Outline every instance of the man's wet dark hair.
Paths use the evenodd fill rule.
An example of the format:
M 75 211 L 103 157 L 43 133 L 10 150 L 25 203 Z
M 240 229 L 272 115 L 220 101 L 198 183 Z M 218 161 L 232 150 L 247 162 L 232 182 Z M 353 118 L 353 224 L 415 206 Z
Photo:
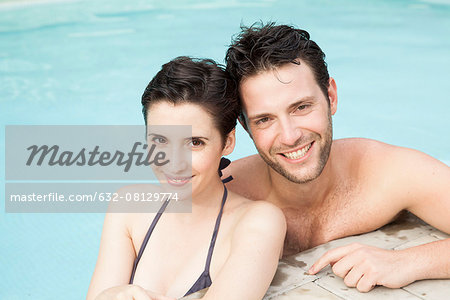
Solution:
M 142 96 L 142 111 L 147 125 L 148 111 L 149 107 L 155 103 L 166 101 L 175 105 L 189 103 L 196 104 L 204 108 L 212 117 L 216 126 L 220 133 L 224 142 L 227 135 L 235 128 L 237 117 L 240 111 L 240 107 L 237 94 L 237 89 L 235 83 L 224 69 L 224 67 L 209 59 L 198 59 L 182 56 L 174 59 L 168 63 L 164 64 L 161 69 L 149 83 Z
M 226 69 L 237 83 L 239 85 L 243 79 L 250 77 L 264 71 L 275 69 L 285 64 L 290 63 L 299 64 L 298 58 L 308 65 L 311 69 L 319 86 L 328 100 L 329 76 L 325 59 L 325 55 L 321 49 L 314 41 L 310 40 L 310 36 L 307 31 L 299 29 L 286 25 L 277 25 L 273 22 L 265 24 L 258 22 L 249 27 L 241 26 L 241 33 L 232 39 L 232 43 L 226 53 Z

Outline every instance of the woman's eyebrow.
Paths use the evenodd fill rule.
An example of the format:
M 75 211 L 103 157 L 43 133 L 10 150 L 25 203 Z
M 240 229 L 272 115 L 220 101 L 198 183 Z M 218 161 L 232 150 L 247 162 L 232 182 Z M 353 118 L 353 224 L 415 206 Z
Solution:
M 163 137 L 165 138 L 165 136 L 160 134 L 154 133 L 148 133 L 147 136 Z
M 201 139 L 209 141 L 209 138 L 201 136 L 194 136 L 186 138 L 187 139 Z

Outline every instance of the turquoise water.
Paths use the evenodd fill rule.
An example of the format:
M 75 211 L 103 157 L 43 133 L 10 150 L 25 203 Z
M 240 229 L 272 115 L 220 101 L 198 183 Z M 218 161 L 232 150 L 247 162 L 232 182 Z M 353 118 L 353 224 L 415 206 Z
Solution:
M 179 55 L 209 57 L 222 62 L 230 37 L 239 30 L 239 23 L 250 24 L 259 20 L 272 20 L 296 25 L 309 31 L 326 53 L 331 75 L 337 80 L 339 100 L 338 112 L 334 118 L 335 138 L 361 136 L 421 150 L 449 164 L 450 160 L 448 74 L 450 67 L 450 1 L 346 1 L 340 0 L 298 1 L 148 1 L 110 1 L 65 1 L 0 3 L 0 124 L 142 124 L 139 99 L 145 86 L 162 64 Z M 102 214 L 6 214 L 2 212 L 0 226 L 1 253 L 0 258 L 0 299 L 84 299 L 96 259 L 103 218 Z M 233 160 L 256 152 L 251 143 L 239 127 L 237 150 L 230 156 Z M 0 133 L 0 167 L 4 170 L 4 129 Z M 1 177 L 0 194 L 4 205 L 4 176 Z

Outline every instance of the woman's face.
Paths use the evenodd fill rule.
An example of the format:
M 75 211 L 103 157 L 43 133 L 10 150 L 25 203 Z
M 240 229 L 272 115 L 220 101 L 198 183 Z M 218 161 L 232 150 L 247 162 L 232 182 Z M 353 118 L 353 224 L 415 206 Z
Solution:
M 149 146 L 155 145 L 156 152 L 164 152 L 169 163 L 158 167 L 153 165 L 153 171 L 163 185 L 171 191 L 185 195 L 192 190 L 192 196 L 197 195 L 209 187 L 213 182 L 218 180 L 218 167 L 222 156 L 231 153 L 234 147 L 234 132 L 227 137 L 224 148 L 221 136 L 209 113 L 199 105 L 188 103 L 175 105 L 164 100 L 151 105 L 148 110 L 147 119 L 147 142 Z

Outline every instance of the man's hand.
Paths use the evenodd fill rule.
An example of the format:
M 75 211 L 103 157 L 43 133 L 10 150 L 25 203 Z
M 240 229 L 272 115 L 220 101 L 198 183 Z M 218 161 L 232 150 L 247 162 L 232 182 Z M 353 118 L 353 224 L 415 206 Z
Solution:
M 309 270 L 309 274 L 315 274 L 325 267 L 330 264 L 334 273 L 338 276 L 344 279 L 344 283 L 350 287 L 355 287 L 361 292 L 368 292 L 377 285 L 382 285 L 391 288 L 400 288 L 416 280 L 414 269 L 415 262 L 401 250 L 387 250 L 369 246 L 354 243 L 349 245 L 333 249 L 328 251 L 318 260 L 314 264 Z

